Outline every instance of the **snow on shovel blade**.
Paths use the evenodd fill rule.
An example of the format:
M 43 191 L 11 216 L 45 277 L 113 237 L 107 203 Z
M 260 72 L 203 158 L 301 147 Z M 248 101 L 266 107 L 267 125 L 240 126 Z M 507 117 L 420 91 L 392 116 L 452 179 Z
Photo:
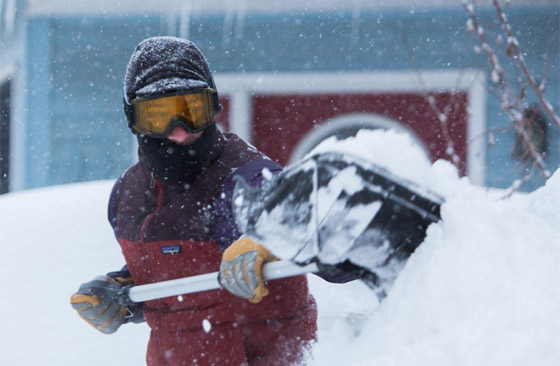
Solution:
M 379 296 L 383 297 L 410 256 L 425 238 L 427 226 L 440 220 L 440 206 L 444 199 L 417 185 L 394 176 L 388 171 L 362 159 L 336 153 L 323 153 L 315 155 L 287 168 L 272 180 L 260 188 L 251 188 L 240 178 L 234 193 L 234 214 L 240 230 L 268 247 L 277 257 L 304 265 L 314 262 L 324 271 L 344 271 L 361 278 L 373 288 Z

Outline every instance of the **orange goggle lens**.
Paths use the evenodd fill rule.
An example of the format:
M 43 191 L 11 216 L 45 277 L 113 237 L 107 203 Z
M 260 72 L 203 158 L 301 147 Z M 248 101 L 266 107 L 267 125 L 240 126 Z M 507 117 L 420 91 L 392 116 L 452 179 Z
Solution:
M 212 106 L 214 91 L 211 89 L 205 89 L 196 93 L 180 94 L 165 96 L 145 98 L 139 98 L 132 101 L 132 105 L 134 110 L 134 122 L 131 127 L 138 132 L 145 135 L 157 137 L 166 137 L 176 125 L 181 125 L 187 128 L 191 132 L 199 132 L 213 123 L 214 119 L 214 114 Z

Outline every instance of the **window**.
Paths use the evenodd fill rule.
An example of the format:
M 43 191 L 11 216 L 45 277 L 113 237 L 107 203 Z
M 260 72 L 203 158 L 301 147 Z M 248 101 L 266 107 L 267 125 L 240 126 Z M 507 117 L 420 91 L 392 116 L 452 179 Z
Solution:
M 9 170 L 10 132 L 10 106 L 11 108 L 10 99 L 10 81 L 0 82 L 0 194 L 9 192 Z

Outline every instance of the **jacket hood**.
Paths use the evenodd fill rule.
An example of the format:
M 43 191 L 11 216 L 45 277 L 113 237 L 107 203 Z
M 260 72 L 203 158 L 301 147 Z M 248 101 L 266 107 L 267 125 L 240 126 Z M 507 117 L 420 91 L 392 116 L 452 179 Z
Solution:
M 124 89 L 125 99 L 129 102 L 136 98 L 175 91 L 199 89 L 209 87 L 216 90 L 208 63 L 203 55 L 193 42 L 175 37 L 151 37 L 139 43 L 132 54 L 128 64 L 124 80 Z

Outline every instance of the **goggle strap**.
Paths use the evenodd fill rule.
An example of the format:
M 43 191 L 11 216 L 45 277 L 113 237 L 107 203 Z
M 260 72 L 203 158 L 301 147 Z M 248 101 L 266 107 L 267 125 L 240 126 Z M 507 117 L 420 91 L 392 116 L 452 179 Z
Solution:
M 210 75 L 210 79 L 211 87 L 213 90 L 214 91 L 213 96 L 213 103 L 214 113 L 217 114 L 222 111 L 223 107 L 219 104 L 219 97 L 217 89 L 212 75 Z

